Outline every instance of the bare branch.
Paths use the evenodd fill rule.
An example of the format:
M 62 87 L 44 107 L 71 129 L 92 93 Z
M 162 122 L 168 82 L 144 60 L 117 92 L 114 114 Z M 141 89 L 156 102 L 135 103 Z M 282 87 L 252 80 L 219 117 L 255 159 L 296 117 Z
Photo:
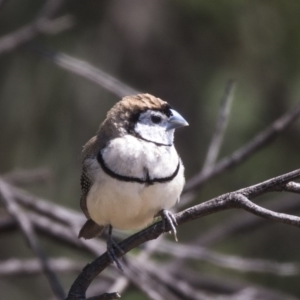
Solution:
M 233 99 L 234 90 L 236 84 L 234 80 L 229 80 L 225 89 L 225 91 L 221 101 L 218 118 L 216 124 L 215 130 L 211 140 L 203 166 L 201 173 L 205 173 L 211 170 L 215 164 L 222 144 L 230 113 Z
M 264 219 L 255 216 L 251 214 L 245 215 L 243 214 L 232 217 L 227 221 L 221 223 L 223 224 L 218 224 L 202 234 L 195 241 L 196 244 L 203 246 L 210 246 L 219 242 L 235 234 L 246 234 L 250 230 L 261 227 L 268 224 Z M 280 198 L 269 201 L 263 202 L 263 206 L 268 208 L 274 211 L 281 211 L 294 213 L 300 209 L 300 203 L 298 198 L 289 196 L 289 197 Z
M 300 268 L 298 264 L 290 262 L 286 263 L 279 263 L 275 261 L 271 261 L 262 259 L 253 259 L 243 258 L 238 256 L 232 255 L 225 255 L 209 249 L 200 246 L 186 245 L 174 245 L 174 243 L 164 241 L 156 251 L 167 254 L 176 256 L 176 258 L 187 259 L 196 259 L 199 261 L 205 261 L 211 263 L 220 267 L 227 268 L 243 272 L 258 272 L 269 273 L 281 276 L 292 276 L 300 273 Z
M 4 276 L 27 275 L 34 275 L 43 272 L 41 265 L 39 260 L 35 259 L 16 259 L 12 258 L 7 260 L 0 263 L 0 276 Z M 83 263 L 79 263 L 74 261 L 67 258 L 57 258 L 55 259 L 49 259 L 49 263 L 53 271 L 58 272 L 72 272 L 77 271 L 75 272 L 82 271 Z
M 250 212 L 255 215 L 274 221 L 291 225 L 298 227 L 300 227 L 300 217 L 295 216 L 283 213 L 279 213 L 263 208 L 262 207 L 257 205 L 251 201 L 245 196 L 239 193 L 235 193 L 231 195 L 230 194 L 230 198 L 236 200 L 237 206 L 238 207 L 242 208 L 249 212 Z
M 47 256 L 45 255 L 43 251 L 40 247 L 38 243 L 35 235 L 34 230 L 30 221 L 27 217 L 25 213 L 20 210 L 11 192 L 6 185 L 0 182 L 0 189 L 1 197 L 6 207 L 9 212 L 16 220 L 24 236 L 30 247 L 39 259 L 42 267 L 55 295 L 60 299 L 64 299 L 65 295 L 64 291 L 54 272 L 49 264 Z
M 21 186 L 34 184 L 39 183 L 44 183 L 48 182 L 52 179 L 52 175 L 50 170 L 46 168 L 37 168 L 39 169 L 27 170 L 16 170 L 2 175 L 2 178 L 6 181 L 14 185 Z
M 185 210 L 175 215 L 179 225 L 216 212 L 232 208 L 241 208 L 259 216 L 298 227 L 300 227 L 300 218 L 295 216 L 275 213 L 258 206 L 245 197 L 253 198 L 268 192 L 282 190 L 286 183 L 300 177 L 300 169 L 294 171 L 268 180 L 259 184 L 242 189 L 235 192 L 225 194 Z M 82 272 L 74 282 L 71 288 L 67 299 L 69 300 L 81 297 L 84 299 L 85 292 L 88 287 L 94 278 L 111 263 L 111 262 L 106 252 L 90 264 L 86 266 Z M 131 236 L 119 244 L 125 253 L 145 242 L 156 238 L 163 233 L 163 227 L 161 221 Z M 165 229 L 166 233 L 170 230 L 169 226 Z
M 184 191 L 186 193 L 196 189 L 200 187 L 211 178 L 216 176 L 220 174 L 226 170 L 235 166 L 239 164 L 248 158 L 268 143 L 270 142 L 291 125 L 300 115 L 300 102 L 297 106 L 282 116 L 274 122 L 268 127 L 257 135 L 249 142 L 231 154 L 231 155 L 220 160 L 211 171 L 205 173 L 205 174 L 201 172 L 193 177 L 187 181 Z
M 121 98 L 125 96 L 136 94 L 139 92 L 125 84 L 119 80 L 101 70 L 86 62 L 62 53 L 55 51 L 46 49 L 40 45 L 35 44 L 30 46 L 30 49 L 34 51 L 43 57 L 48 59 L 55 64 L 60 67 L 72 73 L 74 73 L 99 85 Z

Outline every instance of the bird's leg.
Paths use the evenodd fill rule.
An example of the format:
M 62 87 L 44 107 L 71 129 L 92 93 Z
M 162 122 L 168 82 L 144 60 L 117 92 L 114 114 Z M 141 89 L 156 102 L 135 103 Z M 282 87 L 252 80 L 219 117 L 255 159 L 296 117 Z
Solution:
M 122 271 L 124 271 L 120 262 L 117 256 L 116 255 L 115 250 L 119 251 L 123 256 L 124 252 L 114 240 L 113 241 L 112 234 L 112 226 L 110 225 L 108 225 L 108 229 L 107 248 L 107 252 L 110 259 L 112 263 L 115 262 L 118 268 Z
M 176 227 L 178 225 L 175 217 L 171 212 L 165 209 L 162 209 L 159 213 L 162 218 L 163 230 L 165 231 L 166 226 L 166 222 L 168 223 L 171 228 L 171 230 L 174 236 L 176 242 L 178 242 L 177 236 L 177 232 Z

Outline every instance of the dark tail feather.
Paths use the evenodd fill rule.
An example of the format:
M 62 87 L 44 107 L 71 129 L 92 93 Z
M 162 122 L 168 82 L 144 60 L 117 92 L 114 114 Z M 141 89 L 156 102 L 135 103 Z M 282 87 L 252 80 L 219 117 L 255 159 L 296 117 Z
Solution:
M 80 238 L 82 237 L 86 239 L 90 239 L 101 235 L 105 229 L 106 226 L 101 226 L 95 223 L 93 220 L 89 219 L 88 219 L 81 229 L 79 233 L 78 238 Z

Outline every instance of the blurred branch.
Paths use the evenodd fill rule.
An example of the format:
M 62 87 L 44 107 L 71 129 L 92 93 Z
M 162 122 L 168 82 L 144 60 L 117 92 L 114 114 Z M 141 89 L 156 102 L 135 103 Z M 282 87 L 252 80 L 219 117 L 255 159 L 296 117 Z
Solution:
M 195 287 L 190 284 L 183 278 L 177 278 L 173 276 L 170 272 L 167 271 L 157 270 L 161 267 L 157 264 L 145 264 L 146 270 L 150 273 L 153 278 L 157 278 L 158 281 L 163 283 L 163 285 L 168 286 L 170 289 L 175 291 L 177 296 L 178 295 L 183 299 L 187 299 L 208 300 L 212 300 L 216 298 L 209 297 L 206 292 L 203 291 L 202 287 L 196 286 Z M 181 274 L 181 270 L 176 270 Z
M 205 261 L 211 263 L 220 267 L 223 267 L 243 272 L 258 272 L 269 273 L 281 276 L 291 276 L 299 274 L 300 270 L 300 266 L 296 263 L 289 262 L 287 263 L 279 263 L 275 261 L 266 260 L 262 259 L 249 259 L 233 255 L 225 255 L 200 246 L 190 245 L 178 245 L 174 246 L 174 244 L 165 240 L 156 251 L 170 255 L 174 255 L 176 259 L 180 258 L 187 259 L 196 259 L 200 261 Z
M 139 92 L 125 84 L 119 80 L 99 69 L 86 62 L 70 56 L 63 53 L 47 49 L 42 46 L 35 43 L 36 44 L 31 44 L 29 48 L 43 57 L 46 58 L 58 66 L 70 72 L 78 75 L 95 83 L 99 85 L 121 98 L 125 96 L 136 94 Z
M 27 275 L 35 275 L 43 272 L 41 265 L 39 260 L 35 259 L 14 259 L 12 258 L 5 261 L 0 262 L 0 276 L 4 276 Z M 79 263 L 74 261 L 67 258 L 56 258 L 54 259 L 49 259 L 48 262 L 51 266 L 52 270 L 56 272 L 72 272 L 77 271 L 75 272 L 81 271 L 83 267 L 83 263 Z
M 221 211 L 234 208 L 241 208 L 247 211 L 264 218 L 298 227 L 300 227 L 300 217 L 281 213 L 276 213 L 258 206 L 249 200 L 265 193 L 284 190 L 287 183 L 300 177 L 300 169 L 292 172 L 273 178 L 261 183 L 233 192 L 225 194 L 195 206 L 185 210 L 175 215 L 178 224 L 180 225 L 198 218 Z M 68 300 L 81 298 L 84 299 L 86 290 L 95 277 L 111 263 L 111 262 L 106 252 L 90 264 L 86 266 L 82 272 L 74 282 L 69 292 Z M 131 236 L 119 244 L 125 253 L 145 242 L 156 238 L 165 231 L 166 232 L 170 231 L 169 225 L 164 231 L 161 221 Z M 118 253 L 119 257 L 123 255 Z
M 26 214 L 22 212 L 15 200 L 9 188 L 0 180 L 0 189 L 1 197 L 9 213 L 14 217 L 18 224 L 28 244 L 38 258 L 40 262 L 44 272 L 50 284 L 55 295 L 60 299 L 64 299 L 65 295 L 64 291 L 54 272 L 49 264 L 48 258 L 40 247 L 38 243 L 35 235 L 34 230 L 30 221 Z
M 84 217 L 80 214 L 72 210 L 50 202 L 38 197 L 34 196 L 22 189 L 16 187 L 6 182 L 0 178 L 0 183 L 8 189 L 9 189 L 16 201 L 24 206 L 33 210 L 43 215 L 49 216 L 49 217 L 62 223 L 70 225 L 70 224 L 74 225 L 79 222 L 84 222 Z
M 40 19 L 29 25 L 27 25 L 15 31 L 0 38 L 0 55 L 8 52 L 14 50 L 24 44 L 34 39 L 41 34 L 56 34 L 60 32 L 68 29 L 73 26 L 73 18 L 68 15 L 52 20 L 44 19 Z
M 89 249 L 93 253 L 97 255 L 101 254 L 105 250 L 105 246 L 101 244 L 98 240 L 86 241 L 81 241 L 77 239 L 76 233 L 71 230 L 70 232 L 70 228 L 63 229 L 65 226 L 54 222 L 46 217 L 32 213 L 28 213 L 33 223 L 37 228 L 37 229 L 41 230 L 45 233 L 54 236 L 60 240 L 65 243 L 71 243 L 69 244 L 77 247 L 81 244 L 85 244 L 84 247 L 91 247 L 86 245 L 90 243 L 95 243 L 95 246 Z M 275 270 L 275 274 L 279 269 L 279 273 L 294 271 L 294 269 L 288 269 L 289 265 L 281 264 L 277 265 L 277 267 L 275 262 L 275 266 L 270 266 L 271 269 Z M 148 261 L 140 260 L 138 270 L 143 273 L 146 271 L 140 268 L 145 267 Z M 139 275 L 134 275 L 136 276 L 131 276 L 131 280 L 141 288 L 142 287 L 146 289 L 147 287 L 140 286 L 136 278 Z M 176 286 L 176 290 L 181 293 L 184 293 L 184 290 L 181 290 L 182 286 L 178 285 L 180 286 Z M 166 276 L 162 270 L 159 271 L 161 275 L 158 280 L 160 281 L 162 280 L 161 276 Z M 196 253 L 192 254 L 187 250 L 187 252 L 185 251 L 188 255 L 191 255 L 191 258 L 195 257 Z M 143 249 L 141 256 L 147 257 L 146 253 Z M 154 243 L 151 248 L 157 248 Z M 181 246 L 176 244 L 176 248 L 179 247 L 180 251 Z M 248 261 L 251 264 L 251 260 L 246 260 L 246 265 Z M 174 283 L 174 279 L 170 278 L 169 280 L 172 280 Z M 164 247 L 163 243 L 160 248 Z M 269 266 L 263 265 L 264 268 Z M 112 286 L 109 290 L 113 290 Z M 130 264 L 132 259 L 129 259 Z M 258 260 L 252 260 L 255 261 L 261 262 Z M 213 258 L 210 259 L 216 259 L 214 256 Z M 199 252 L 201 256 L 201 251 L 199 251 Z M 217 257 L 218 261 L 220 257 Z M 244 260 L 242 263 L 245 264 Z M 287 268 L 284 270 L 285 266 Z M 173 250 L 175 251 L 176 253 L 176 249 Z M 227 263 L 231 263 L 227 261 Z M 283 267 L 283 269 L 279 268 Z M 163 293 L 159 295 L 163 295 Z
M 11 187 L 11 191 L 18 201 L 27 207 L 33 209 L 39 213 L 39 215 L 32 213 L 28 213 L 28 216 L 36 228 L 45 233 L 60 240 L 65 243 L 79 247 L 83 247 L 96 255 L 100 255 L 105 250 L 105 245 L 96 240 L 88 241 L 82 241 L 77 239 L 77 233 L 72 228 L 72 224 L 82 219 L 81 215 L 55 204 L 47 202 L 45 200 L 32 196 L 27 193 L 4 182 L 1 182 L 7 186 Z M 268 181 L 263 184 L 259 184 L 251 188 L 251 191 L 248 187 L 237 192 L 244 193 L 250 197 L 258 196 L 264 191 L 272 191 L 270 190 L 279 191 L 284 190 L 291 184 L 285 182 L 291 182 L 290 180 L 297 178 L 299 171 L 295 171 L 293 172 Z M 141 273 L 146 271 L 140 268 L 148 261 L 141 260 L 139 263 L 139 269 Z M 144 288 L 134 279 L 138 276 L 132 276 L 131 280 L 137 284 L 140 288 Z M 67 225 L 67 226 L 54 222 L 50 219 L 56 215 L 54 219 Z M 179 293 L 183 293 L 180 286 L 176 287 Z M 256 194 L 253 194 L 252 188 L 254 188 Z M 141 255 L 147 257 L 146 253 L 142 253 Z M 131 263 L 131 259 L 127 261 Z M 161 278 L 157 280 L 162 280 Z
M 144 270 L 142 273 L 140 269 L 141 264 L 135 259 L 130 259 L 130 263 L 126 269 L 126 275 L 130 278 L 132 283 L 145 293 L 149 299 L 154 300 L 166 300 L 164 299 L 173 300 L 180 300 L 180 298 L 163 284 L 158 285 L 156 279 L 152 275 L 145 271 L 148 265 L 145 261 L 144 265 Z
M 265 220 L 252 215 L 237 215 L 239 216 L 231 217 L 229 220 L 215 226 L 197 238 L 195 242 L 196 244 L 204 246 L 210 246 L 225 239 L 235 234 L 244 234 L 250 230 L 261 227 L 268 224 Z M 300 203 L 298 198 L 283 198 L 285 199 L 279 198 L 271 201 L 263 202 L 264 206 L 274 211 L 282 211 L 294 213 L 300 209 Z
M 2 175 L 2 178 L 6 181 L 14 185 L 21 186 L 48 182 L 52 179 L 52 175 L 50 170 L 46 168 L 37 168 L 39 169 L 27 170 L 16 170 Z
M 149 261 L 150 256 L 157 250 L 158 246 L 162 239 L 162 236 L 154 240 L 150 243 L 146 244 L 144 249 L 143 250 L 135 259 L 137 261 L 141 264 L 144 264 L 144 262 Z M 129 278 L 125 276 L 119 276 L 111 286 L 109 290 L 109 291 L 113 291 L 116 290 L 121 293 L 127 288 L 130 282 Z
M 0 55 L 7 52 L 14 50 L 20 46 L 36 38 L 41 34 L 56 34 L 60 32 L 68 29 L 73 26 L 74 22 L 73 18 L 69 15 L 62 16 L 55 19 L 50 19 L 56 14 L 63 4 L 64 4 L 65 0 L 47 0 L 45 4 L 40 11 L 35 19 L 28 25 L 24 26 L 17 30 L 0 38 Z M 1 7 L 1 1 L 0 4 Z
M 220 174 L 226 170 L 235 166 L 239 164 L 248 158 L 263 147 L 270 142 L 291 125 L 300 115 L 300 102 L 297 106 L 279 118 L 268 127 L 264 130 L 258 134 L 249 142 L 237 150 L 227 157 L 220 160 L 212 169 L 205 173 L 201 172 L 197 174 L 187 181 L 184 189 L 184 193 L 190 192 L 201 187 L 205 182 L 214 177 Z
M 277 290 L 274 288 L 270 289 L 242 281 L 241 278 L 233 280 L 231 276 L 215 276 L 208 275 L 205 271 L 200 274 L 191 269 L 187 269 L 184 265 L 180 270 L 181 271 L 175 270 L 176 272 L 175 282 L 177 279 L 187 281 L 191 284 L 200 288 L 208 291 L 210 295 L 213 293 L 215 294 L 214 300 L 218 299 L 221 300 L 227 296 L 232 296 L 237 294 L 241 291 L 251 287 L 252 290 L 256 290 L 257 297 L 253 299 L 254 298 L 238 298 L 234 300 L 256 300 L 260 299 L 267 300 L 300 300 L 297 298 L 289 295 Z
M 212 137 L 203 166 L 201 173 L 204 174 L 210 171 L 214 166 L 218 156 L 223 140 L 228 121 L 230 115 L 233 98 L 234 91 L 236 83 L 235 80 L 229 80 L 226 86 L 224 94 L 221 101 L 218 118 L 217 119 L 215 130 Z

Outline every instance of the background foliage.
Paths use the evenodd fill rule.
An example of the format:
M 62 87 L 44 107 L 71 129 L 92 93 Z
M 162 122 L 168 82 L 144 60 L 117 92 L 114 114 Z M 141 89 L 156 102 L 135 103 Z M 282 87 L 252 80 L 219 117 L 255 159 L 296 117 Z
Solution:
M 47 48 L 62 52 L 83 60 L 101 69 L 140 91 L 150 93 L 167 101 L 189 121 L 190 126 L 177 132 L 176 145 L 185 165 L 187 178 L 196 173 L 201 167 L 213 131 L 221 97 L 227 81 L 233 77 L 238 81 L 231 115 L 221 156 L 229 154 L 248 140 L 300 100 L 300 2 L 295 0 L 285 1 L 181 0 L 125 0 L 74 0 L 66 1 L 59 14 L 69 13 L 74 16 L 75 24 L 71 29 L 56 35 L 46 35 L 38 37 L 35 42 Z M 29 187 L 31 192 L 66 206 L 79 209 L 79 198 L 80 154 L 82 145 L 94 134 L 107 111 L 120 98 L 102 87 L 59 68 L 50 61 L 44 59 L 26 45 L 0 56 L 0 170 L 2 174 L 19 169 L 50 168 L 52 176 L 48 184 Z M 195 204 L 219 194 L 243 187 L 297 168 L 299 161 L 299 122 L 271 144 L 237 168 L 210 182 L 199 192 Z M 300 257 L 300 230 L 265 221 L 263 225 L 249 232 L 233 236 L 215 245 L 213 249 L 246 257 L 274 259 L 280 261 L 298 261 Z M 296 296 L 300 295 L 299 276 L 280 277 L 274 275 L 228 271 L 205 263 L 198 263 L 195 267 L 210 275 L 220 275 L 252 282 L 281 290 Z M 52 294 L 43 276 L 36 277 L 0 278 L 0 299 L 47 299 Z M 43 1 L 29 1 L 6 0 L 0 8 L 0 37 L 32 21 L 43 5 Z M 179 228 L 179 242 L 191 240 L 201 232 L 234 216 L 248 214 L 240 211 L 231 211 L 201 219 Z M 31 251 L 24 244 L 19 232 L 0 234 L 0 260 L 14 257 L 32 257 Z M 66 255 L 87 262 L 90 258 L 53 245 L 50 240 L 42 239 L 44 248 L 53 256 Z M 133 288 L 124 295 L 123 299 L 146 299 Z M 76 274 L 60 276 L 67 288 Z

